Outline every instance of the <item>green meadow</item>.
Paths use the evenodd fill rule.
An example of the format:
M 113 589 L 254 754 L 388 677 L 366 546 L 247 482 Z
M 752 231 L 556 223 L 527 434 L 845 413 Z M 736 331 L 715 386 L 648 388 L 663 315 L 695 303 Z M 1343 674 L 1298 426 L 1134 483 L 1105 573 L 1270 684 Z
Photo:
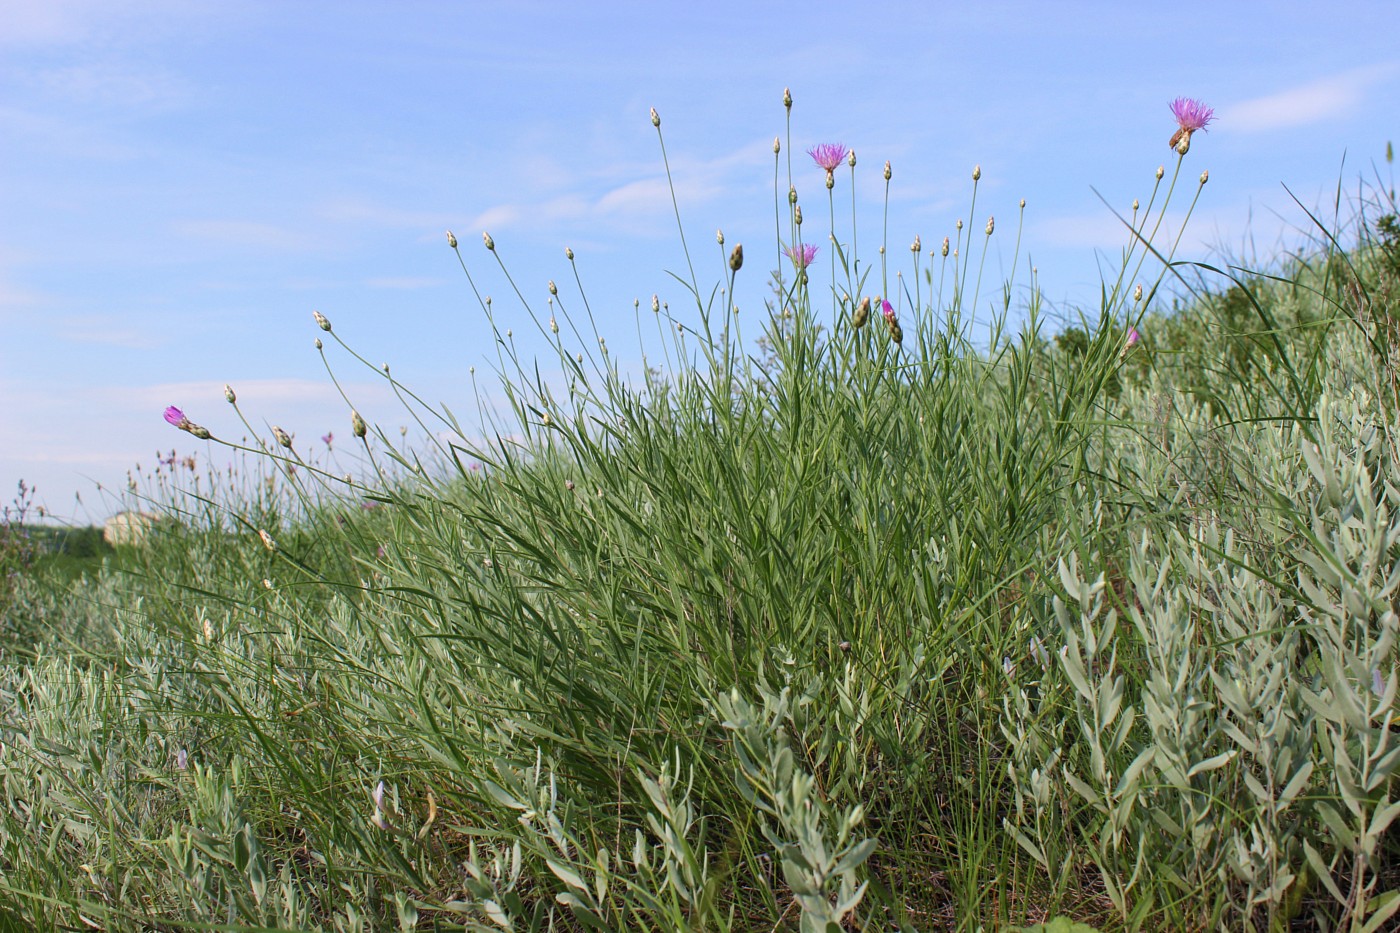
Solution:
M 184 411 L 166 412 L 183 453 L 133 476 L 126 505 L 158 516 L 134 542 L 49 557 L 17 507 L 0 534 L 0 930 L 1239 930 L 1390 930 L 1400 915 L 1400 672 L 1400 228 L 1388 165 L 1322 217 L 1298 207 L 1302 248 L 1253 267 L 1179 252 L 1180 224 L 1209 187 L 1188 131 L 1180 151 L 1146 153 L 1141 198 L 1120 211 L 1124 247 L 1096 306 L 1051 318 L 1019 246 L 1021 217 L 985 218 L 974 171 L 966 211 L 942 243 L 856 242 L 852 176 L 883 171 L 835 148 L 794 153 L 787 135 L 775 146 L 773 239 L 742 245 L 678 227 L 686 303 L 637 305 L 635 321 L 604 329 L 572 269 L 544 303 L 482 299 L 476 276 L 510 266 L 491 236 L 448 241 L 494 340 L 465 400 L 431 403 L 356 352 L 355 334 L 311 320 L 334 380 L 367 367 L 396 392 L 421 444 L 362 420 L 348 396 L 334 461 L 239 408 L 247 436 L 213 437 Z M 1017 257 L 1011 282 L 984 276 L 993 240 Z M 530 332 L 553 349 L 537 359 L 518 355 L 513 334 Z

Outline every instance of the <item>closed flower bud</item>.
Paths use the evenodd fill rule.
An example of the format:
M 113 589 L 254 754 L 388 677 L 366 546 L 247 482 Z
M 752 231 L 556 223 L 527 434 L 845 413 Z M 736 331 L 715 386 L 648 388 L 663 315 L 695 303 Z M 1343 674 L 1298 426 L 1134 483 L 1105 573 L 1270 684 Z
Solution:
M 830 190 L 834 188 L 834 176 L 833 172 L 829 171 L 826 174 L 825 186 Z
M 921 252 L 921 239 L 919 235 L 916 235 L 911 246 L 911 252 L 917 254 Z
M 1134 293 L 1134 301 L 1139 303 L 1142 299 L 1143 293 L 1143 289 L 1141 284 L 1137 284 L 1135 288 Z
M 1164 166 L 1159 165 L 1156 171 L 1155 175 L 1156 179 L 1160 181 L 1164 176 Z
M 356 411 L 352 410 L 352 432 L 355 437 L 360 438 L 364 438 L 367 433 L 367 427 L 366 423 L 360 414 Z
M 332 328 L 331 324 L 324 314 L 318 311 L 313 311 L 313 317 L 316 323 L 323 331 L 330 332 Z
M 490 233 L 484 231 L 482 235 L 484 244 L 489 251 L 494 251 L 494 239 L 488 234 Z
M 990 217 L 986 225 L 985 231 L 988 236 L 992 235 L 994 230 L 994 217 Z
M 889 321 L 889 330 L 892 340 L 898 345 L 902 345 L 903 334 L 902 329 L 897 321 Z
M 860 329 L 868 322 L 871 308 L 871 300 L 868 296 L 862 299 L 862 300 L 853 313 L 852 321 L 853 325 L 856 329 Z
M 890 181 L 892 177 L 891 163 L 887 160 L 884 166 L 883 176 L 886 181 Z
M 1022 210 L 1026 207 L 1026 202 L 1024 198 L 1021 198 L 1019 202 L 1019 206 Z
M 955 224 L 956 230 L 961 231 L 964 225 L 962 219 L 958 219 Z
M 791 109 L 793 101 L 789 88 L 785 88 L 784 93 L 783 100 L 785 108 L 789 110 Z
M 277 441 L 282 447 L 290 449 L 292 446 L 292 437 L 279 426 L 273 426 L 272 431 Z
M 722 229 L 717 229 L 716 240 L 718 245 L 723 246 L 725 241 L 724 236 Z
M 659 298 L 657 294 L 653 294 L 651 301 L 651 308 L 654 313 L 659 313 L 660 307 Z
M 854 168 L 856 165 L 856 155 L 853 149 L 848 153 L 847 162 L 849 167 Z
M 735 246 L 729 259 L 729 266 L 732 271 L 736 272 L 741 269 L 743 262 L 743 254 L 742 243 Z
M 205 427 L 195 424 L 191 424 L 187 431 L 200 440 L 207 440 L 211 439 L 211 433 Z
M 323 349 L 323 343 L 319 337 L 314 340 L 314 347 L 319 351 Z
M 1200 184 L 1204 185 L 1208 180 L 1209 175 L 1207 170 L 1203 170 L 1200 176 Z
M 773 151 L 775 155 L 779 154 L 781 150 L 781 145 L 779 137 L 775 136 L 773 147 Z
M 236 394 L 230 385 L 226 384 L 224 387 L 224 394 L 227 402 L 232 404 L 236 403 Z
M 553 334 L 558 334 L 559 330 L 557 323 L 554 317 L 551 317 L 550 322 L 550 329 Z
M 660 127 L 660 118 L 658 113 L 654 107 L 650 109 L 650 117 L 653 127 Z
M 799 226 L 801 225 L 803 220 L 801 208 L 799 204 L 795 209 L 795 223 Z
M 941 256 L 946 258 L 948 256 L 950 247 L 950 238 L 945 236 L 942 242 L 941 249 Z
M 1132 203 L 1132 208 L 1134 212 L 1138 211 L 1140 207 L 1139 199 L 1134 199 Z
M 572 249 L 567 246 L 565 250 L 566 259 L 572 262 L 574 259 L 574 253 Z
M 796 205 L 798 200 L 797 193 L 794 186 L 790 186 L 790 189 L 788 198 L 791 205 Z
M 972 175 L 973 182 L 979 181 L 982 174 L 980 164 L 976 164 L 974 168 Z
M 450 230 L 446 230 L 446 235 L 450 248 L 456 249 L 459 245 L 454 233 Z
M 548 289 L 551 296 L 557 296 L 557 286 L 553 280 L 549 280 L 548 285 Z
M 269 551 L 277 551 L 277 546 L 275 541 L 267 531 L 259 529 L 258 534 L 265 548 Z

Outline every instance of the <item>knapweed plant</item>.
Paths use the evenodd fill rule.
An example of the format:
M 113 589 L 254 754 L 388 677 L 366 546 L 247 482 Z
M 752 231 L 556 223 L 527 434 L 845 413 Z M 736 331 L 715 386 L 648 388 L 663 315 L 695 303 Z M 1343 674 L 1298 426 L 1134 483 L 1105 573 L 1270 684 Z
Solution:
M 52 619 L 27 662 L 0 671 L 0 920 L 20 927 L 146 929 L 792 930 L 1387 929 L 1398 913 L 1396 659 L 1400 542 L 1392 274 L 1367 239 L 1347 254 L 1327 230 L 1323 248 L 1263 277 L 1228 268 L 1212 290 L 1161 227 L 1169 203 L 1201 197 L 1208 106 L 1178 99 L 1170 154 L 1123 217 L 1121 269 L 1074 328 L 1048 333 L 1035 281 L 982 290 L 990 241 L 1020 232 L 979 203 L 979 166 L 966 212 L 912 232 L 908 259 L 888 241 L 891 169 L 834 142 L 794 148 L 789 124 L 774 141 L 774 240 L 693 251 L 682 226 L 678 293 L 635 303 L 639 364 L 613 349 L 585 294 L 586 260 L 566 249 L 569 276 L 537 293 L 510 278 L 507 241 L 447 238 L 493 337 L 498 387 L 478 392 L 474 420 L 424 402 L 315 314 L 321 353 L 380 374 L 429 443 L 417 451 L 360 417 L 350 396 L 332 454 L 278 427 L 233 442 L 201 426 L 203 400 L 181 399 L 165 420 L 256 473 L 153 489 L 168 513 L 139 551 L 140 573 L 100 575 L 74 599 L 30 586 L 9 610 Z M 862 171 L 882 172 L 887 200 L 871 236 L 853 180 Z M 512 330 L 535 327 L 553 349 L 543 362 L 518 356 Z M 483 296 L 487 274 L 510 284 L 509 308 Z

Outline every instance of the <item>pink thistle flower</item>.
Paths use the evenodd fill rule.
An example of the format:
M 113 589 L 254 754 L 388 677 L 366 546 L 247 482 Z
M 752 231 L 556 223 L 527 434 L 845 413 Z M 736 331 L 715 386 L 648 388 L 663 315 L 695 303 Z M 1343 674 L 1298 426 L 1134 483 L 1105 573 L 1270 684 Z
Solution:
M 896 311 L 888 300 L 881 299 L 881 307 L 882 313 L 888 323 L 892 324 L 896 322 Z
M 1130 327 L 1127 334 L 1124 344 L 1120 352 L 1120 360 L 1126 359 L 1128 355 L 1132 350 L 1141 340 L 1141 333 L 1134 327 Z
M 817 164 L 831 174 L 845 159 L 849 151 L 845 145 L 838 143 L 822 143 L 808 150 L 809 154 Z
M 321 439 L 328 448 L 332 446 L 333 440 L 333 432 L 328 432 L 327 434 L 321 437 Z
M 1184 97 L 1173 100 L 1170 108 L 1178 123 L 1178 127 L 1169 141 L 1169 145 L 1183 156 L 1189 150 L 1191 135 L 1198 130 L 1205 131 L 1206 126 L 1214 120 L 1214 110 L 1198 100 Z
M 791 260 L 798 270 L 804 270 L 814 259 L 818 251 L 818 246 L 811 244 L 799 244 L 799 245 L 787 248 L 784 252 Z
M 190 422 L 185 415 L 182 410 L 177 407 L 172 405 L 165 409 L 164 418 L 168 423 L 181 429 Z

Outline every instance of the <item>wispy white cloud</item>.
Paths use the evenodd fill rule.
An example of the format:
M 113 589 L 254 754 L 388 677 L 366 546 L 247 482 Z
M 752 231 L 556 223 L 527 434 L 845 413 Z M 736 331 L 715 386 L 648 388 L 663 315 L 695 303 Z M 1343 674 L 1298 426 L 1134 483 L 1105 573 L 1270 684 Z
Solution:
M 290 250 L 310 250 L 320 245 L 316 239 L 308 233 L 268 223 L 228 219 L 179 220 L 173 225 L 176 233 L 185 236 L 213 241 L 227 246 L 258 247 L 283 251 Z
M 184 103 L 191 95 L 187 83 L 169 71 L 98 62 L 87 62 L 60 68 L 44 69 L 32 73 L 28 78 L 48 95 L 72 102 L 101 105 L 106 108 L 167 109 Z
M 583 222 L 596 225 L 599 230 L 635 232 L 648 229 L 658 221 L 671 224 L 672 183 L 652 167 L 645 170 L 633 165 L 618 165 L 597 183 L 592 194 L 573 193 L 529 202 L 511 202 L 494 205 L 475 216 L 463 229 L 506 230 L 527 222 L 533 230 L 557 224 Z M 744 189 L 744 177 L 759 177 L 753 170 L 761 166 L 769 143 L 753 142 L 708 159 L 680 157 L 671 163 L 675 198 L 682 208 L 701 206 Z
M 70 315 L 56 322 L 55 335 L 61 339 L 77 343 L 87 343 L 126 349 L 148 350 L 166 345 L 170 342 L 163 332 L 156 329 L 123 326 L 120 322 L 134 317 L 127 314 Z
M 377 277 L 365 279 L 365 286 L 372 288 L 406 290 L 433 287 L 443 284 L 443 280 L 435 277 Z
M 1304 126 L 1351 115 L 1359 109 L 1371 91 L 1379 86 L 1392 82 L 1400 75 L 1400 62 L 1390 62 L 1356 69 L 1327 77 L 1273 94 L 1244 101 L 1222 109 L 1221 123 L 1239 132 L 1258 132 Z

